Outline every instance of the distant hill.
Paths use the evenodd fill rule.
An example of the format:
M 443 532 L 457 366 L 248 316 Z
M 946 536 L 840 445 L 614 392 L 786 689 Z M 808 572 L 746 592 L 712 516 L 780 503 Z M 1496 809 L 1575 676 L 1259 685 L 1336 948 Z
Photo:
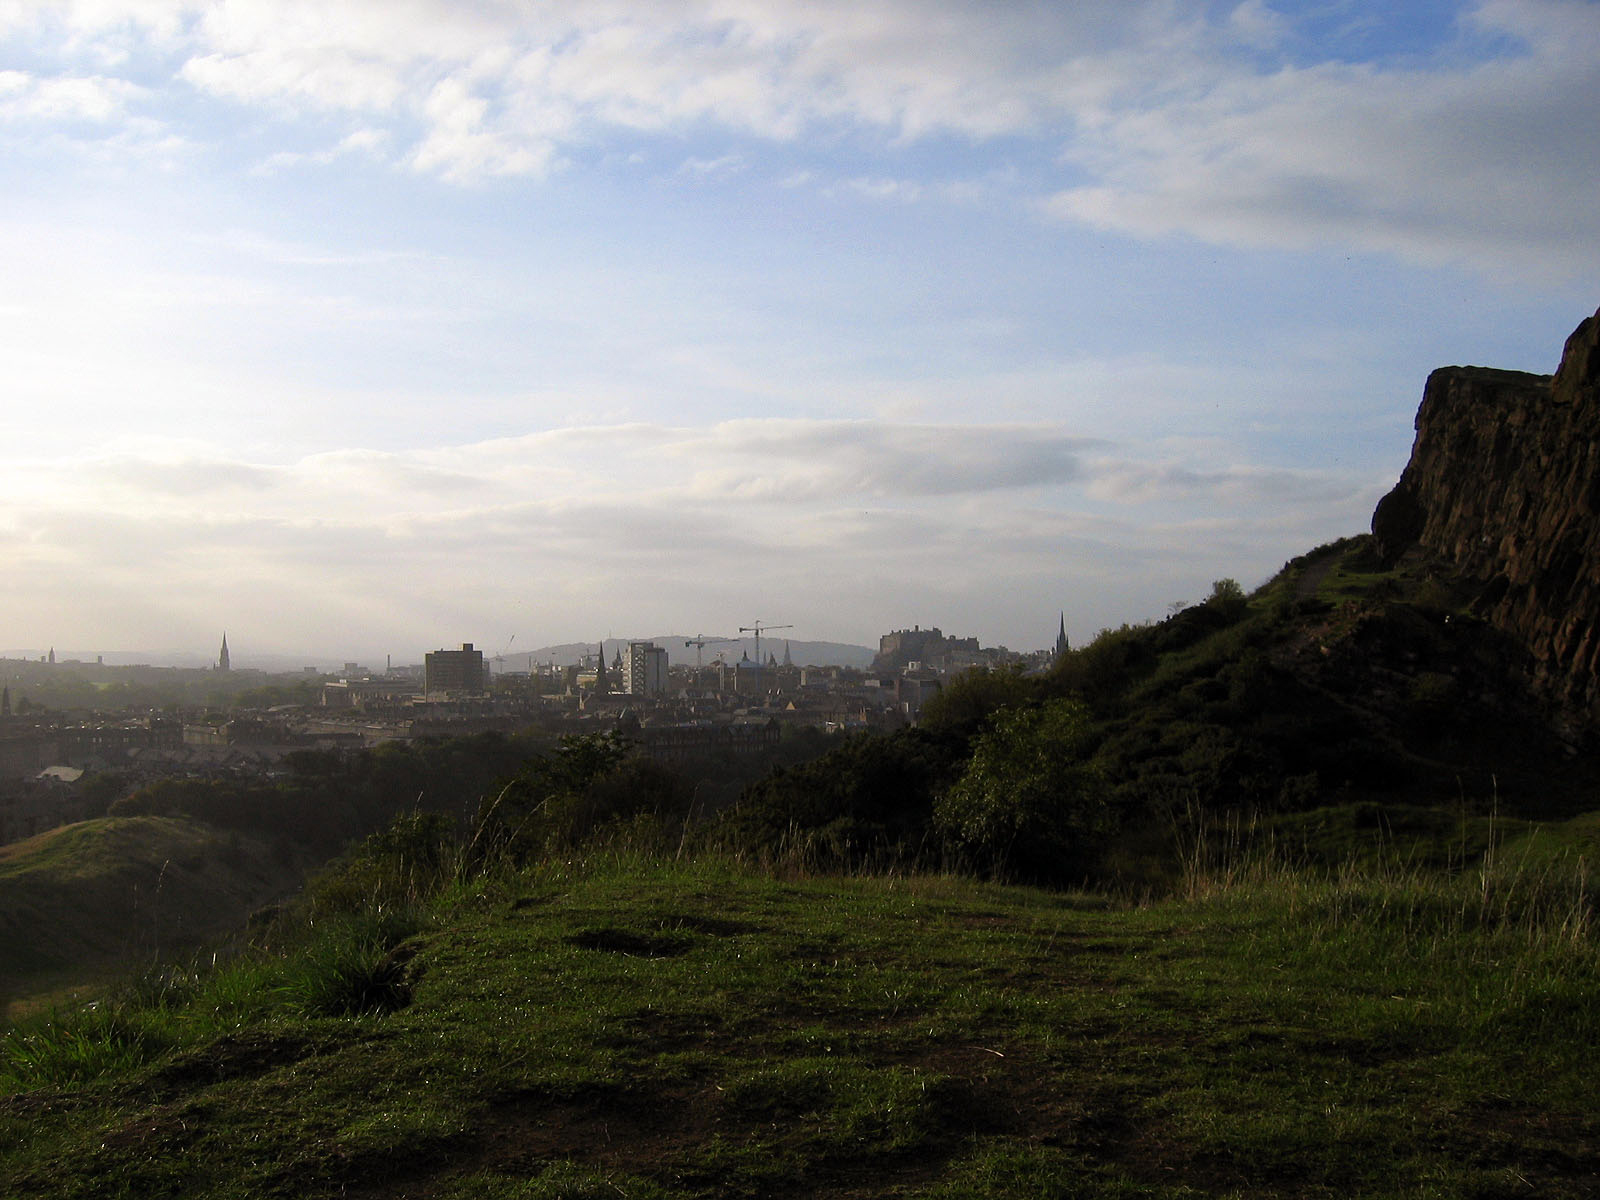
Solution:
M 867 668 L 872 662 L 876 650 L 865 646 L 821 641 L 786 640 L 781 637 L 762 637 L 760 651 L 763 660 L 770 654 L 783 661 L 786 646 L 792 662 L 798 666 L 833 666 Z M 549 645 L 530 651 L 521 651 L 505 656 L 505 667 L 509 670 L 526 670 L 530 655 L 535 663 L 562 666 L 577 665 L 584 656 L 595 652 L 596 642 Z M 672 634 L 641 638 L 606 638 L 603 643 L 608 661 L 634 641 L 649 641 L 668 650 L 669 664 L 680 665 L 696 661 L 696 648 L 689 643 L 700 635 Z M 729 663 L 747 655 L 753 659 L 758 652 L 754 638 L 713 642 L 708 635 L 703 651 L 703 661 L 709 665 L 720 653 Z
M 121 650 L 89 651 L 56 647 L 56 667 L 148 667 L 166 670 L 211 671 L 216 665 L 216 652 L 207 654 L 190 650 Z M 299 655 L 249 652 L 231 654 L 231 665 L 235 672 L 261 672 L 269 674 L 303 674 L 310 668 L 319 673 L 336 673 L 351 657 L 340 659 L 324 654 Z M 0 662 L 25 663 L 41 666 L 45 654 L 34 648 L 22 649 L 0 649 Z M 361 664 L 381 671 L 385 664 L 380 656 L 375 662 L 366 661 Z

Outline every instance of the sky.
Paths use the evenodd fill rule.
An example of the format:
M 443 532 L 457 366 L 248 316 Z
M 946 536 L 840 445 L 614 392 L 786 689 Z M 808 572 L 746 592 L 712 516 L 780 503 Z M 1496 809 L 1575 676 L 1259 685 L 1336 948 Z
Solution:
M 471 641 L 490 652 L 611 636 L 728 635 L 754 623 L 791 625 L 793 638 L 864 643 L 915 623 L 1023 651 L 1052 645 L 1061 613 L 1072 641 L 1203 598 L 1218 577 L 1254 586 L 1311 546 L 1360 531 L 1405 464 L 1427 372 L 1454 363 L 1553 372 L 1567 334 L 1600 304 L 1600 4 L 1587 0 L 1077 0 L 680 0 L 505 3 L 494 0 L 0 0 L 0 646 L 33 652 L 213 652 L 225 629 L 236 666 L 266 653 L 417 662 L 424 651 Z

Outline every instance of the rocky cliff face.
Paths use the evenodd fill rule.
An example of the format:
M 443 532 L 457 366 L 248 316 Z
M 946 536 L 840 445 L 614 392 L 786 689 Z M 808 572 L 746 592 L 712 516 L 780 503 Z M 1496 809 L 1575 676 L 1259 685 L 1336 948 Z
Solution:
M 1429 377 L 1416 421 L 1417 434 L 1410 461 L 1394 490 L 1381 501 L 1372 519 L 1380 553 L 1392 563 L 1411 553 L 1437 558 L 1453 567 L 1477 592 L 1476 610 L 1488 621 L 1518 639 L 1533 657 L 1535 684 L 1544 695 L 1600 721 L 1600 386 L 1600 315 L 1584 321 L 1567 341 L 1560 368 L 1553 377 L 1469 367 L 1440 368 Z

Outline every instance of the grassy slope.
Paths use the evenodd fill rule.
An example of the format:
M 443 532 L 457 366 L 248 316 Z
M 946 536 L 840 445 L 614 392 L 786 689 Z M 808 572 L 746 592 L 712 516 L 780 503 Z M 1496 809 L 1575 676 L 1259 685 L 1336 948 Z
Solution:
M 0 1104 L 0 1193 L 35 1196 L 687 1197 L 1590 1196 L 1600 1184 L 1600 1127 L 1589 1070 L 1600 1044 L 1595 933 L 1567 862 L 1542 875 L 1312 877 L 1265 872 L 1196 877 L 1196 898 L 1142 907 L 934 878 L 783 882 L 714 863 L 581 870 L 562 866 L 453 897 L 406 947 L 412 1003 L 382 1016 L 311 1017 L 270 990 L 217 982 L 168 1007 L 157 1038 L 93 1083 L 35 1085 Z
M 119 962 L 198 943 L 238 927 L 253 909 L 292 890 L 300 872 L 274 858 L 263 843 L 248 837 L 233 837 L 184 820 L 140 817 L 89 821 L 57 829 L 0 849 L 0 1007 L 46 990 L 93 979 Z

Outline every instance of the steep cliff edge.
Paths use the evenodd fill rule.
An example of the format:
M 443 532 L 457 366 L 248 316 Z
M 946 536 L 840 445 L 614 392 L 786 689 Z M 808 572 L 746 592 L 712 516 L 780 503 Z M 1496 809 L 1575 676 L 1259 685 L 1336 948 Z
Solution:
M 1431 556 L 1454 570 L 1474 592 L 1474 611 L 1527 647 L 1538 692 L 1592 722 L 1600 720 L 1600 366 L 1600 315 L 1598 311 L 1571 334 L 1554 377 L 1462 366 L 1441 368 L 1430 375 L 1416 420 L 1417 434 L 1410 461 L 1394 490 L 1379 503 L 1371 523 L 1380 554 L 1391 565 L 1410 555 Z

